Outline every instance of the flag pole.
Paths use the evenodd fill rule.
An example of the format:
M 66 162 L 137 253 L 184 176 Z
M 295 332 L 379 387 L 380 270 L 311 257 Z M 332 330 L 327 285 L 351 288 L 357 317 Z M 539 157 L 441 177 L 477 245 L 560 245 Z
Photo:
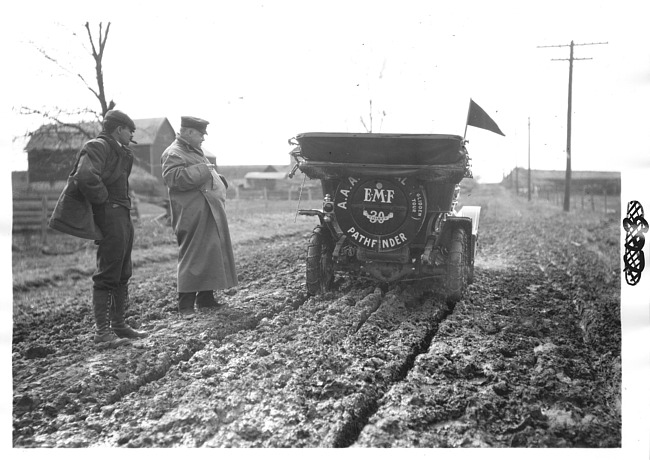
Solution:
M 468 107 L 467 117 L 466 122 L 465 130 L 464 133 L 463 138 L 465 141 L 467 129 L 469 121 L 470 112 L 471 104 L 471 97 L 470 99 L 470 103 Z

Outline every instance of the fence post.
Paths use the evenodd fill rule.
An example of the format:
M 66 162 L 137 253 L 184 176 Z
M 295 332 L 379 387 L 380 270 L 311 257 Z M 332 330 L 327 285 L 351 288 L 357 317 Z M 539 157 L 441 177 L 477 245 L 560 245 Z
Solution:
M 591 194 L 590 192 L 591 200 L 591 207 L 592 211 L 595 211 L 594 194 L 593 191 Z
M 604 192 L 604 203 L 605 213 L 607 213 L 608 204 L 607 201 L 607 189 L 605 189 Z
M 41 235 L 41 244 L 46 246 L 47 242 L 47 230 L 48 208 L 48 202 L 47 195 L 43 195 L 42 198 Z
M 269 204 L 268 201 L 268 193 L 266 185 L 265 185 L 263 189 L 264 208 L 267 209 L 268 209 Z

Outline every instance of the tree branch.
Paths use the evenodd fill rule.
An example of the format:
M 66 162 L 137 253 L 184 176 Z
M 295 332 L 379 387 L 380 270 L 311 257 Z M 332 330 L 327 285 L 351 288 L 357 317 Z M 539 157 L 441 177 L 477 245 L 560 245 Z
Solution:
M 52 62 L 53 63 L 60 69 L 66 73 L 70 74 L 74 73 L 66 67 L 61 64 L 58 60 L 50 56 L 43 48 L 39 47 L 34 43 L 30 42 L 39 53 L 46 59 Z
M 103 40 L 101 40 L 101 22 L 100 25 L 100 55 L 104 56 L 103 55 L 103 53 L 110 27 L 111 23 L 109 22 L 107 25 Z
M 92 36 L 90 30 L 89 26 L 89 22 L 85 22 L 85 27 L 87 31 L 90 44 L 91 44 L 92 52 L 93 57 L 95 58 L 97 54 L 96 51 Z
M 59 117 L 62 114 L 70 115 L 71 113 L 58 108 L 54 109 L 58 112 L 53 114 L 51 111 L 44 111 L 23 106 L 21 106 L 18 112 L 22 115 L 38 115 L 56 124 L 56 126 L 62 126 L 76 129 L 89 139 L 95 136 L 95 133 L 88 130 L 78 123 L 72 123 L 64 121 Z M 96 115 L 96 113 L 87 109 L 82 109 L 75 112 L 76 114 L 85 113 L 92 113 Z M 34 133 L 29 133 L 30 135 Z
M 78 74 L 76 75 L 80 78 L 87 88 L 87 89 L 91 91 L 95 97 L 99 99 L 100 96 L 99 95 L 96 90 L 89 85 L 81 74 Z
M 102 116 L 109 110 L 105 95 L 102 64 L 103 55 L 110 27 L 110 22 L 108 23 L 105 31 L 103 33 L 103 24 L 99 22 L 99 30 L 98 39 L 99 53 L 98 53 L 90 31 L 90 27 L 88 22 L 86 22 L 85 26 L 92 49 L 92 54 L 95 64 L 96 77 L 98 85 L 98 91 L 90 89 L 99 101 L 102 109 Z M 84 80 L 84 83 L 90 88 L 85 81 Z

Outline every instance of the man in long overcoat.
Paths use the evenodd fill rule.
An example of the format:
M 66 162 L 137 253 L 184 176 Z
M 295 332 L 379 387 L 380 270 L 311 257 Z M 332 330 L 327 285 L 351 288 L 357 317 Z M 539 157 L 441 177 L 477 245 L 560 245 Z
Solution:
M 216 172 L 215 166 L 207 160 L 201 148 L 207 129 L 208 122 L 197 117 L 181 117 L 181 129 L 175 140 L 164 152 L 161 158 L 163 179 L 169 190 L 172 224 L 179 247 L 178 265 L 177 272 L 178 306 L 181 316 L 188 318 L 192 316 L 195 304 L 200 308 L 221 306 L 214 298 L 214 291 L 226 289 L 237 285 L 237 276 L 225 208 L 227 184 L 225 178 Z

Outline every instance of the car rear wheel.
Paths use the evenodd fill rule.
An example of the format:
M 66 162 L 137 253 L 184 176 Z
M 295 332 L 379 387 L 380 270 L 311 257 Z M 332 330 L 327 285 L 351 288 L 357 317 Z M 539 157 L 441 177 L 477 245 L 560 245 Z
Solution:
M 472 253 L 467 262 L 468 266 L 468 273 L 467 284 L 473 284 L 474 280 L 474 260 L 476 252 L 477 246 L 477 239 L 475 235 L 471 235 L 471 249 Z
M 333 246 L 332 238 L 328 229 L 318 225 L 314 230 L 310 238 L 307 254 L 306 269 L 306 284 L 308 295 L 315 295 L 320 292 L 328 292 L 331 288 L 334 273 L 332 256 Z
M 468 282 L 468 262 L 466 234 L 464 230 L 460 228 L 456 228 L 452 232 L 448 253 L 446 283 L 446 302 L 448 306 L 453 308 L 457 302 L 461 299 L 466 289 Z

